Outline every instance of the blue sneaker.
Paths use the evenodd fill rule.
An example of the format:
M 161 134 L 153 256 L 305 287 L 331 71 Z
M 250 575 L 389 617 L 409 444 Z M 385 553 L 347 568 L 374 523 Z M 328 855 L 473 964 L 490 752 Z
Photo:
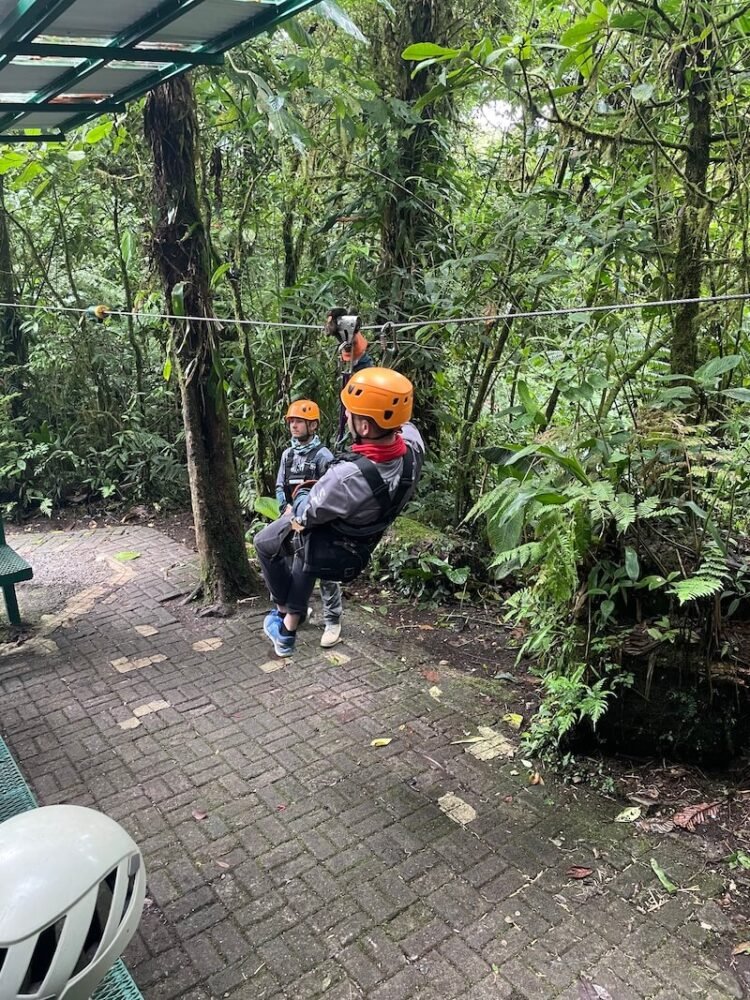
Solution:
M 284 614 L 277 609 L 273 609 L 265 616 L 263 626 L 265 631 L 267 626 L 272 620 L 277 619 L 280 621 L 284 619 Z
M 263 627 L 266 635 L 271 641 L 274 647 L 276 654 L 280 657 L 287 657 L 293 655 L 296 639 L 296 635 L 283 636 L 280 631 L 283 620 L 277 613 L 272 613 L 266 616 Z

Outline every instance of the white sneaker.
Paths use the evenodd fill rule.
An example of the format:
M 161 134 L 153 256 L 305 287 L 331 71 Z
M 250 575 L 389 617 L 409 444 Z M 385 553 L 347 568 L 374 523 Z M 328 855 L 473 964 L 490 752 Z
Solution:
M 341 629 L 341 625 L 338 623 L 326 623 L 320 642 L 321 647 L 328 648 L 334 646 L 340 641 Z

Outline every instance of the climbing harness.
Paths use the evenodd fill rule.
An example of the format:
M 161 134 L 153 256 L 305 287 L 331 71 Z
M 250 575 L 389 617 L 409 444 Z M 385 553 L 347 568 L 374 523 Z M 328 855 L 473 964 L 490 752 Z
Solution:
M 403 459 L 402 475 L 392 498 L 388 486 L 378 471 L 375 463 L 361 455 L 346 453 L 338 458 L 336 462 L 350 462 L 356 464 L 371 490 L 380 510 L 380 518 L 376 523 L 360 527 L 336 520 L 304 532 L 304 571 L 321 579 L 347 583 L 359 576 L 368 564 L 374 550 L 387 528 L 401 512 L 410 498 L 415 481 L 414 472 L 415 461 L 412 449 L 408 447 Z
M 287 502 L 291 504 L 302 486 L 314 483 L 318 478 L 316 458 L 323 446 L 322 442 L 314 449 L 302 454 L 289 448 L 285 460 L 283 479 L 283 486 Z

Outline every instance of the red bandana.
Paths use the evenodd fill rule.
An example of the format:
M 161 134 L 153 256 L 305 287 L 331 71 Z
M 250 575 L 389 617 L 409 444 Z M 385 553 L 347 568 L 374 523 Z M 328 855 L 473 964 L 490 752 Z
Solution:
M 354 444 L 351 449 L 355 453 L 363 455 L 367 458 L 376 463 L 385 463 L 404 456 L 407 450 L 407 446 L 402 436 L 399 434 L 393 444 L 387 445 L 381 445 L 374 442 L 370 443 Z

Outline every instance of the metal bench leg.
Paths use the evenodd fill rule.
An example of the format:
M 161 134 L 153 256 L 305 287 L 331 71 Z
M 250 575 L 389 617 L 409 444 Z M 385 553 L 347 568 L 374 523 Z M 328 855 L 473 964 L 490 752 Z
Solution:
M 11 584 L 3 586 L 3 591 L 8 618 L 10 623 L 14 625 L 20 625 L 21 621 L 19 609 L 15 592 L 15 586 Z

